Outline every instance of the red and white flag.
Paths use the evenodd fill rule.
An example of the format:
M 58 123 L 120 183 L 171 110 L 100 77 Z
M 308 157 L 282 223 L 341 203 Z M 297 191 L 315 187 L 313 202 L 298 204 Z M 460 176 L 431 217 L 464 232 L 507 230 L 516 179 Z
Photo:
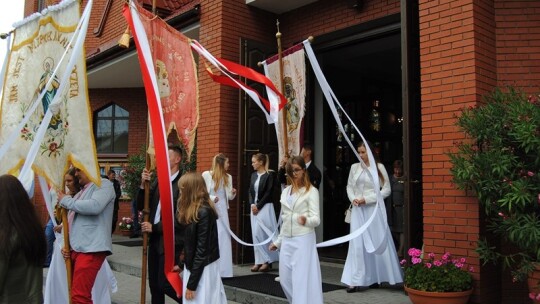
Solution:
M 164 104 L 168 107 L 175 107 L 175 112 L 179 113 L 182 118 L 189 117 L 187 125 L 195 128 L 197 119 L 190 111 L 189 107 L 185 109 L 188 114 L 184 114 L 183 103 L 177 103 L 181 93 L 184 101 L 187 95 L 196 96 L 196 89 L 187 89 L 183 86 L 196 86 L 196 77 L 186 81 L 192 74 L 184 75 L 172 72 L 173 66 L 166 65 L 158 67 L 157 61 L 162 58 L 161 62 L 170 64 L 174 63 L 178 64 L 182 60 L 178 57 L 186 56 L 185 53 L 173 52 L 173 45 L 178 46 L 188 42 L 178 35 L 174 35 L 167 29 L 153 30 L 159 27 L 167 27 L 166 23 L 158 18 L 151 26 L 152 35 L 146 32 L 143 20 L 147 18 L 143 10 L 132 1 L 124 6 L 123 13 L 130 27 L 137 48 L 146 95 L 151 125 L 151 129 L 154 145 L 158 180 L 163 182 L 158 183 L 161 205 L 161 219 L 163 230 L 165 260 L 164 265 L 165 275 L 180 298 L 182 294 L 182 281 L 178 274 L 172 270 L 175 264 L 174 239 L 174 216 L 172 190 L 170 180 L 170 171 L 167 142 L 167 128 L 172 125 L 166 125 L 165 112 L 171 112 L 164 108 Z M 169 88 L 165 89 L 163 81 L 160 88 L 159 79 L 163 80 L 165 70 L 169 81 Z M 174 80 L 176 88 L 171 89 L 170 82 L 173 75 L 180 77 Z M 171 97 L 171 93 L 177 96 L 163 101 L 160 95 L 167 95 Z M 178 118 L 173 113 L 169 113 L 167 119 Z M 161 56 L 165 54 L 174 58 L 165 59 Z M 160 34 L 167 35 L 166 37 L 154 36 Z M 160 49 L 156 54 L 152 53 L 155 49 Z M 187 62 L 187 58 L 183 57 L 182 61 Z M 174 123 L 178 129 L 180 123 Z M 162 75 L 156 75 L 160 70 Z

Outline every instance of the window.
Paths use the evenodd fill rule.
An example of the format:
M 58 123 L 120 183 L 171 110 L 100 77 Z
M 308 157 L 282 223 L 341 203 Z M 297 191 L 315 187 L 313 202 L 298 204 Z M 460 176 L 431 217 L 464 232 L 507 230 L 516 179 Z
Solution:
M 129 116 L 129 112 L 115 104 L 111 104 L 95 113 L 95 136 L 97 153 L 125 154 L 128 150 L 128 138 Z

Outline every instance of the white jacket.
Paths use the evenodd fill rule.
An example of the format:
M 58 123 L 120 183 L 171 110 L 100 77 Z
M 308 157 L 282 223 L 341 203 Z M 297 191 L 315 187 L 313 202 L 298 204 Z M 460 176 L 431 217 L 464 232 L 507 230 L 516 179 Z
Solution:
M 282 218 L 282 224 L 279 236 L 274 243 L 279 249 L 283 237 L 292 237 L 304 235 L 313 231 L 320 223 L 319 191 L 313 185 L 307 192 L 305 187 L 301 188 L 297 193 L 296 199 L 293 201 L 291 206 L 287 203 L 287 198 L 291 192 L 292 186 L 290 185 L 282 191 L 280 202 L 281 202 Z M 302 215 L 306 217 L 305 225 L 300 225 L 298 222 L 298 218 Z
M 364 197 L 366 204 L 373 204 L 377 201 L 375 189 L 373 187 L 373 183 L 364 183 L 362 186 L 358 187 L 357 182 L 358 177 L 362 174 L 368 174 L 367 170 L 362 167 L 361 163 L 354 163 L 351 167 L 346 188 L 348 197 L 351 203 L 355 199 L 360 199 Z M 384 178 L 384 182 L 380 191 L 383 198 L 385 198 L 389 196 L 391 192 L 390 181 L 386 170 L 383 164 L 377 163 L 378 168 L 381 172 Z

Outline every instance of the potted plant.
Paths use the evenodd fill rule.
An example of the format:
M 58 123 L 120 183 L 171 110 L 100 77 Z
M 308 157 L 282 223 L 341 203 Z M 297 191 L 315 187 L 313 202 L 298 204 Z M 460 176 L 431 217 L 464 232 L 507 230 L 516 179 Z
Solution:
M 492 237 L 479 239 L 477 251 L 482 262 L 502 262 L 504 266 L 509 267 L 514 281 L 540 277 L 538 273 L 540 257 L 540 106 L 538 96 L 528 96 L 513 88 L 504 90 L 498 89 L 484 98 L 484 102 L 477 106 L 464 109 L 461 116 L 457 119 L 457 124 L 466 136 L 466 141 L 457 144 L 457 151 L 449 155 L 453 166 L 451 170 L 454 182 L 458 188 L 473 192 L 484 212 L 486 229 Z M 531 297 L 536 297 L 539 291 L 533 289 Z M 538 288 L 538 283 L 533 281 L 531 287 Z
M 468 273 L 474 269 L 467 269 L 466 258 L 453 258 L 450 253 L 446 253 L 437 259 L 435 253 L 429 253 L 427 259 L 423 259 L 423 254 L 421 250 L 415 248 L 411 248 L 407 251 L 411 261 L 402 260 L 400 264 L 405 265 L 405 273 L 404 280 L 405 290 L 414 304 L 464 304 L 468 302 L 469 297 L 472 292 L 472 275 Z
M 119 225 L 120 230 L 123 235 L 127 235 L 127 236 L 131 235 L 131 233 L 133 229 L 133 219 L 130 217 L 122 217 L 122 218 L 118 225 Z

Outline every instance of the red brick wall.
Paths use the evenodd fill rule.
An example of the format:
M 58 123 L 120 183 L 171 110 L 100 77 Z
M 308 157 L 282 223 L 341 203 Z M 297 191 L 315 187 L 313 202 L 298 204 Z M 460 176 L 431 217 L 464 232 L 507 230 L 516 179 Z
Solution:
M 466 140 L 455 126 L 455 115 L 459 115 L 461 108 L 475 105 L 481 101 L 481 97 L 498 85 L 512 85 L 524 88 L 528 92 L 538 92 L 540 81 L 538 54 L 540 26 L 538 11 L 540 3 L 528 1 L 482 1 L 464 0 L 458 1 L 441 0 L 437 1 L 420 1 L 420 28 L 422 115 L 423 130 L 422 134 L 423 156 L 424 241 L 426 251 L 441 252 L 447 251 L 468 257 L 477 270 L 473 303 L 528 303 L 527 293 L 522 284 L 512 284 L 507 273 L 500 282 L 500 272 L 492 267 L 480 267 L 478 256 L 474 251 L 478 237 L 483 230 L 480 224 L 480 212 L 476 199 L 468 196 L 462 191 L 455 190 L 449 170 L 451 166 L 445 153 L 453 151 L 454 141 Z M 518 293 L 511 290 L 521 288 Z

